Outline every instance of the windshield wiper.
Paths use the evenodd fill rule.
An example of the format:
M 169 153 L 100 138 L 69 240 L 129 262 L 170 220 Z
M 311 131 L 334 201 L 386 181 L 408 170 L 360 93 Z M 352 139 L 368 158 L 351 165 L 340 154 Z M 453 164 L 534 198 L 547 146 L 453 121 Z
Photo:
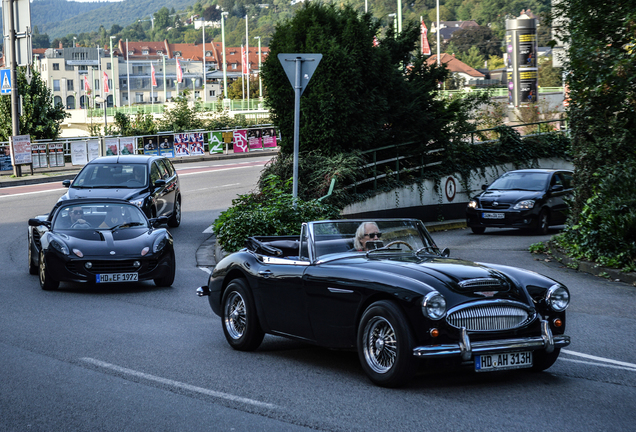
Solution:
M 430 253 L 435 254 L 439 254 L 439 249 L 435 247 L 431 246 L 426 246 L 419 248 L 415 253 L 416 256 L 419 256 L 419 253 L 425 251 L 430 251 Z
M 108 229 L 112 231 L 113 231 L 120 228 L 127 228 L 135 226 L 140 226 L 144 225 L 143 223 L 139 222 L 127 222 L 129 223 L 125 223 L 114 226 Z

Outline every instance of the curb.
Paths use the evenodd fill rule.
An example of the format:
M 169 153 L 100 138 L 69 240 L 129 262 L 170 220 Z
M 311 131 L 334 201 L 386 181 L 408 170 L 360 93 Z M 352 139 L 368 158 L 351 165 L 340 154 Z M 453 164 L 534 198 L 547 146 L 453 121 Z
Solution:
M 587 273 L 610 280 L 618 282 L 624 282 L 636 287 L 636 272 L 624 272 L 618 269 L 603 267 L 596 263 L 582 260 L 578 260 L 570 257 L 563 252 L 551 241 L 547 242 L 548 250 L 546 254 L 553 256 L 558 261 L 567 267 L 575 270 Z

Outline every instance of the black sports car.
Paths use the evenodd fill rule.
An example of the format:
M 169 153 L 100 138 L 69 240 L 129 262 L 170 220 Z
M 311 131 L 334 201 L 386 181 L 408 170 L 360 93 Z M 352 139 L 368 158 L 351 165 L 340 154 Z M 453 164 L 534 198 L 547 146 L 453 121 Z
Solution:
M 122 156 L 108 156 L 96 158 L 87 163 L 73 180 L 64 180 L 62 184 L 70 189 L 59 200 L 86 198 L 114 198 L 125 199 L 141 208 L 148 218 L 155 218 L 159 216 L 168 216 L 167 222 L 170 227 L 179 227 L 181 220 L 181 198 L 179 178 L 170 160 L 162 156 L 150 155 L 126 155 Z
M 482 185 L 483 192 L 474 197 L 469 203 L 466 210 L 467 224 L 475 234 L 483 234 L 487 227 L 533 229 L 541 234 L 547 234 L 549 226 L 564 224 L 567 218 L 568 206 L 565 199 L 573 193 L 572 171 L 566 170 L 540 169 L 526 169 L 506 172 L 489 186 Z
M 130 282 L 153 280 L 157 286 L 169 286 L 174 282 L 176 264 L 172 235 L 164 228 L 155 228 L 168 220 L 165 216 L 149 220 L 137 206 L 125 200 L 111 199 L 78 199 L 59 201 L 48 215 L 39 216 L 28 221 L 28 264 L 30 274 L 39 274 L 40 285 L 43 290 L 57 289 L 61 281 L 98 283 Z
M 499 265 L 476 263 L 450 258 L 448 250 L 440 251 L 421 222 L 413 219 L 384 219 L 375 221 L 347 220 L 309 222 L 303 224 L 300 237 L 251 237 L 245 248 L 222 259 L 211 274 L 208 285 L 197 288 L 198 295 L 208 297 L 212 310 L 220 316 L 226 339 L 234 349 L 249 351 L 260 346 L 265 333 L 293 338 L 331 348 L 352 348 L 357 350 L 363 369 L 374 383 L 384 386 L 396 386 L 404 383 L 414 374 L 420 359 L 441 359 L 471 366 L 477 373 L 517 368 L 547 369 L 556 361 L 561 349 L 571 342 L 565 334 L 565 310 L 569 303 L 569 290 L 558 282 L 530 271 Z

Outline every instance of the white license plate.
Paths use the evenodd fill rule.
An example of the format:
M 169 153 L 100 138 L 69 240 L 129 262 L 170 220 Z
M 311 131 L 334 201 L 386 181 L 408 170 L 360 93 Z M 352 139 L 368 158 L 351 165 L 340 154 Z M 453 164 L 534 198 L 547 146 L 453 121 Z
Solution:
M 504 213 L 483 213 L 482 216 L 485 219 L 504 219 L 505 217 Z
M 528 368 L 532 366 L 533 362 L 532 351 L 528 351 L 524 352 L 501 353 L 486 355 L 480 355 L 475 357 L 475 372 L 485 372 L 523 368 Z
M 138 273 L 114 273 L 110 274 L 96 274 L 96 283 L 104 283 L 125 282 L 131 282 L 138 281 Z

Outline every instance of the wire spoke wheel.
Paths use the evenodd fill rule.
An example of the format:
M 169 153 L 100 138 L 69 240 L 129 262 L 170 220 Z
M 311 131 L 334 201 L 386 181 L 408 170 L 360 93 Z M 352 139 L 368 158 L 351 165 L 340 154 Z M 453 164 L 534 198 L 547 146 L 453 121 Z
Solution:
M 365 344 L 364 346 L 365 356 L 370 367 L 377 373 L 385 373 L 389 371 L 395 363 L 397 355 L 397 343 L 395 331 L 389 322 L 382 317 L 374 317 L 367 325 L 365 329 Z
M 234 339 L 238 339 L 242 337 L 245 331 L 247 319 L 246 314 L 245 301 L 238 292 L 232 292 L 228 298 L 225 305 L 225 327 L 230 336 Z

